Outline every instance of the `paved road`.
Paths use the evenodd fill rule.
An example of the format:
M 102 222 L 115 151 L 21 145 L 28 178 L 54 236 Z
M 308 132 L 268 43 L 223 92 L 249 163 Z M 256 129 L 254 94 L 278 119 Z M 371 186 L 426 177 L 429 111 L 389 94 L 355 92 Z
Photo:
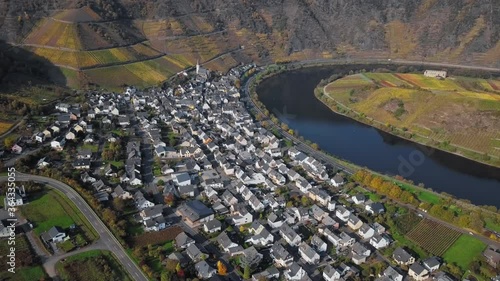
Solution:
M 46 184 L 60 191 L 64 194 L 75 204 L 96 230 L 99 235 L 105 249 L 111 251 L 129 274 L 134 280 L 143 281 L 147 281 L 148 279 L 135 263 L 131 259 L 127 254 L 125 250 L 122 246 L 93 210 L 78 193 L 69 186 L 57 180 L 45 177 L 19 173 L 16 173 L 16 181 L 33 181 Z M 6 176 L 0 176 L 0 182 L 8 180 Z M 52 261 L 55 263 L 59 259 Z M 88 249 L 86 248 L 81 250 L 84 251 Z

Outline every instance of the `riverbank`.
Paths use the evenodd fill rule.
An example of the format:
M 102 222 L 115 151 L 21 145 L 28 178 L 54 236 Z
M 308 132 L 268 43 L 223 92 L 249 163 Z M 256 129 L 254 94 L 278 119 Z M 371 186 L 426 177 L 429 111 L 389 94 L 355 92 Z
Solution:
M 446 140 L 439 140 L 422 134 L 410 128 L 398 126 L 390 122 L 386 122 L 370 117 L 364 112 L 357 111 L 332 96 L 334 94 L 327 92 L 328 87 L 339 81 L 340 76 L 337 76 L 330 80 L 337 80 L 324 85 L 318 85 L 314 91 L 315 97 L 337 114 L 342 115 L 395 136 L 424 146 L 431 150 L 435 149 L 462 157 L 487 165 L 494 167 L 500 167 L 500 159 L 498 156 L 489 154 L 469 148 L 458 145 Z M 475 141 L 486 141 L 477 137 Z M 358 90 L 354 88 L 352 91 Z M 405 110 L 402 106 L 401 109 Z M 470 134 L 471 136 L 476 134 Z

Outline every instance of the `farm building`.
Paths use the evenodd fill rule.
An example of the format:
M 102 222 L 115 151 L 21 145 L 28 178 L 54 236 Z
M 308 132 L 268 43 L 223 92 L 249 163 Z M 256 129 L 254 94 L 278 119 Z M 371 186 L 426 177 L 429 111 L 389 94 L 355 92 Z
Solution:
M 425 70 L 424 72 L 424 76 L 428 77 L 437 78 L 446 78 L 447 76 L 447 71 L 431 70 Z

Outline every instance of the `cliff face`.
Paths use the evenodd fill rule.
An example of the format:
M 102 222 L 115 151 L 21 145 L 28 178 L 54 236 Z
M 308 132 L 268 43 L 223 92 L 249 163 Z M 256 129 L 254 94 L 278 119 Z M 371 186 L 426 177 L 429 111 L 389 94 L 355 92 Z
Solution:
M 205 61 L 238 48 L 242 51 L 219 63 L 223 68 L 240 61 L 252 60 L 262 63 L 302 59 L 350 57 L 355 58 L 399 58 L 471 64 L 500 67 L 500 2 L 495 0 L 272 0 L 52 0 L 3 0 L 0 4 L 0 38 L 8 42 L 21 43 L 34 31 L 43 34 L 44 30 L 37 30 L 41 18 L 54 16 L 62 10 L 89 7 L 99 15 L 101 21 L 94 24 L 102 25 L 106 38 L 113 38 L 113 31 L 122 37 L 129 31 L 103 28 L 118 20 L 116 26 L 131 25 L 143 34 L 134 37 L 148 40 L 155 49 L 166 54 L 176 54 L 187 63 Z M 121 42 L 109 42 L 110 46 L 126 45 L 126 38 Z M 30 44 L 42 37 L 31 36 Z

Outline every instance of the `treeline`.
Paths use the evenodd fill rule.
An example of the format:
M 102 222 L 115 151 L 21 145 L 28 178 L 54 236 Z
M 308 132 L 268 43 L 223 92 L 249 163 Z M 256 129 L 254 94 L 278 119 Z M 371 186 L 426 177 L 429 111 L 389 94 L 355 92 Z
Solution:
M 441 197 L 440 203 L 432 203 L 419 200 L 414 192 L 404 189 L 389 180 L 385 179 L 366 170 L 358 170 L 352 177 L 353 180 L 366 186 L 389 198 L 403 203 L 412 205 L 426 211 L 432 216 L 453 224 L 463 228 L 471 229 L 479 233 L 484 233 L 484 228 L 486 224 L 486 220 L 490 220 L 493 222 L 498 222 L 498 215 L 494 214 L 489 210 L 483 210 L 480 208 L 458 208 L 459 202 L 453 198 L 445 196 Z M 495 235 L 491 235 L 490 238 L 497 239 Z

